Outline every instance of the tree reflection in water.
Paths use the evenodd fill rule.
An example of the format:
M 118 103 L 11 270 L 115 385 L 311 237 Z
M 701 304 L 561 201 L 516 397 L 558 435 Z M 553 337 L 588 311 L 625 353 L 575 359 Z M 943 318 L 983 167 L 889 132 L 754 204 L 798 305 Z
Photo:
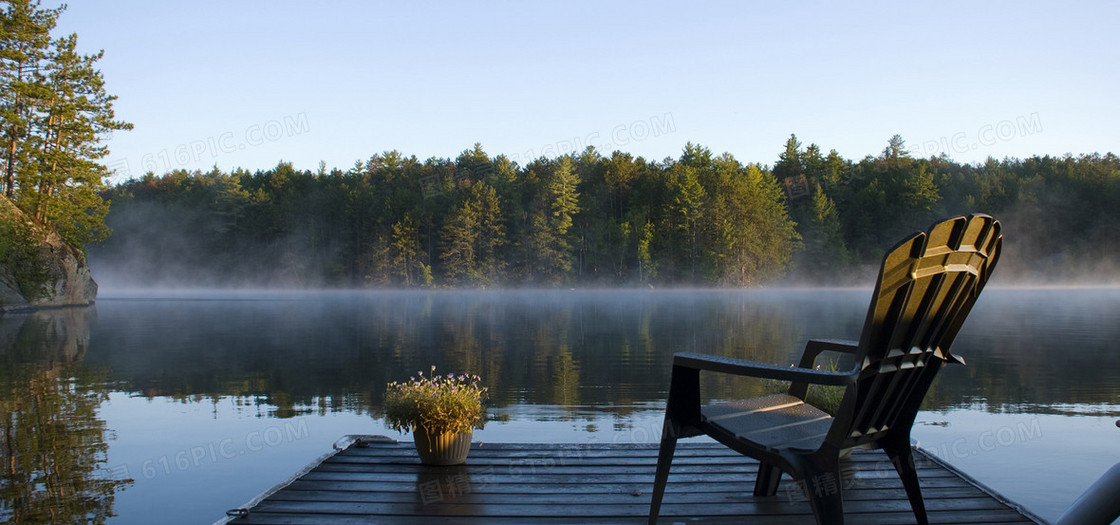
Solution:
M 112 436 L 98 416 L 99 405 L 109 393 L 189 404 L 227 402 L 247 419 L 315 415 L 326 425 L 334 413 L 379 415 L 385 384 L 436 365 L 440 370 L 479 374 L 489 389 L 491 416 L 531 429 L 532 440 L 592 439 L 599 425 L 612 424 L 616 435 L 641 442 L 659 433 L 673 352 L 694 351 L 780 364 L 794 363 L 808 337 L 851 338 L 859 336 L 870 290 L 619 291 L 524 291 L 221 293 L 99 301 L 93 330 L 93 309 L 58 310 L 0 320 L 0 521 L 101 521 L 113 512 L 114 495 L 130 483 L 125 472 L 105 471 L 106 441 Z M 1119 337 L 1120 289 L 1095 290 L 990 289 L 976 306 L 953 348 L 970 362 L 940 374 L 923 406 L 939 421 L 958 420 L 944 412 L 1086 415 L 1116 412 L 1119 393 L 1120 353 L 1110 350 Z M 766 392 L 766 383 L 714 376 L 704 383 L 705 400 L 751 397 Z M 141 481 L 117 503 L 122 512 L 148 485 Z M 226 423 L 244 436 L 256 431 L 237 416 Z M 227 434 L 199 435 L 183 447 L 222 440 Z M 180 492 L 193 490 L 201 478 L 182 473 Z M 989 470 L 998 479 L 1006 465 L 1001 463 Z M 141 429 L 165 430 L 166 420 Z M 565 433 L 568 428 L 587 429 L 588 435 Z M 114 452 L 130 450 L 114 441 Z
M 8 315 L 0 318 L 0 453 L 4 459 L 0 484 L 0 520 L 19 523 L 102 523 L 113 514 L 114 494 L 133 482 L 105 469 L 108 430 L 96 412 L 107 395 L 103 373 L 85 368 L 80 364 L 88 345 L 90 327 L 96 315 L 91 307 L 49 310 L 23 315 Z

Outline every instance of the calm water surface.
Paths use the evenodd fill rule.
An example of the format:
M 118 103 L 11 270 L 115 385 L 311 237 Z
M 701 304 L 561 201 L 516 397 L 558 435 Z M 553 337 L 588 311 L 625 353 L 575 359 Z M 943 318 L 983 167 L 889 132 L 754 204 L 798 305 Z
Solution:
M 806 338 L 856 338 L 862 325 L 870 290 L 765 290 L 761 291 L 387 292 L 103 294 L 96 306 L 0 318 L 0 441 L 6 471 L 0 486 L 0 520 L 151 522 L 158 507 L 160 522 L 210 523 L 329 451 L 332 443 L 347 434 L 395 434 L 379 418 L 384 385 L 436 365 L 439 371 L 478 373 L 491 390 L 490 422 L 474 439 L 495 442 L 658 442 L 672 352 L 695 351 L 780 363 L 795 361 Z M 1051 520 L 1120 457 L 1120 354 L 1113 343 L 1120 339 L 1120 289 L 988 289 L 953 347 L 969 365 L 944 369 L 931 391 L 913 434 L 921 445 L 1041 516 Z M 716 399 L 755 395 L 766 385 L 722 380 L 705 393 Z

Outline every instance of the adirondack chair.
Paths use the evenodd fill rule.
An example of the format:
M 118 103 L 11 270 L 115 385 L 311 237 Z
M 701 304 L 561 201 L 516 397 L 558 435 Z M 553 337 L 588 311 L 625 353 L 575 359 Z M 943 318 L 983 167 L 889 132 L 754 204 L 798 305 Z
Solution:
M 840 453 L 855 447 L 885 450 L 901 478 L 918 523 L 928 523 L 912 455 L 910 431 L 920 405 L 938 370 L 947 363 L 964 363 L 949 351 L 951 344 L 997 262 L 1001 246 L 1000 224 L 991 217 L 978 214 L 947 219 L 900 242 L 885 255 L 859 341 L 809 340 L 797 368 L 693 353 L 675 354 L 649 518 L 650 525 L 657 522 L 677 439 L 706 434 L 734 450 L 761 461 L 753 493 L 757 496 L 775 496 L 783 472 L 789 473 L 805 492 L 818 523 L 843 523 Z M 744 400 L 701 405 L 700 371 L 792 382 L 787 393 Z M 835 417 L 805 402 L 809 384 L 847 386 Z M 827 351 L 850 354 L 856 364 L 851 370 L 833 371 L 813 369 L 818 355 Z

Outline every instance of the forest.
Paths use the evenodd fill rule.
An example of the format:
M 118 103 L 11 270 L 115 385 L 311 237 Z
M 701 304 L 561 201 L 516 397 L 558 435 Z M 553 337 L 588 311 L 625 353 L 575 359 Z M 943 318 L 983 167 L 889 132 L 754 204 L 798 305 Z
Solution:
M 1006 240 L 996 282 L 1113 282 L 1118 258 L 1116 205 L 1120 203 L 1120 162 L 1114 153 L 993 159 L 971 165 L 945 157 L 914 157 L 900 135 L 892 136 L 881 153 L 854 160 L 791 136 L 768 163 L 748 162 L 687 142 L 677 158 L 647 159 L 619 151 L 586 150 L 519 163 L 502 154 L 491 156 L 477 143 L 454 158 L 420 158 L 392 149 L 345 168 L 298 170 L 285 161 L 270 169 L 153 172 L 109 186 L 106 137 L 133 127 L 115 117 L 114 102 L 98 64 L 104 53 L 80 54 L 76 34 L 53 35 L 65 6 L 45 9 L 38 0 L 19 0 L 0 10 L 0 164 L 0 193 L 27 216 L 87 253 L 97 280 L 125 286 L 436 287 L 738 287 L 774 284 L 869 284 L 882 253 L 902 237 L 948 215 L 984 212 L 1003 221 Z M 41 281 L 35 231 L 7 218 L 0 220 L 0 263 L 26 289 Z
M 900 135 L 891 137 L 881 154 L 853 161 L 791 135 L 772 165 L 743 162 L 692 143 L 685 144 L 679 157 L 653 161 L 618 151 L 605 155 L 590 147 L 581 152 L 533 160 L 522 166 L 503 155 L 489 156 L 478 143 L 454 159 L 410 156 L 391 150 L 344 169 L 297 170 L 284 161 L 269 170 L 150 173 L 109 187 L 102 196 L 113 205 L 105 220 L 113 235 L 88 249 L 96 274 L 110 282 L 140 286 L 432 287 L 583 287 L 592 286 L 665 287 L 758 286 L 770 284 L 869 284 L 882 253 L 895 242 L 943 216 L 979 212 L 992 214 L 1004 223 L 1005 250 L 997 276 L 1004 281 L 1109 282 L 1116 259 L 1118 218 L 1111 211 L 1120 201 L 1120 160 L 1113 153 L 1034 157 L 962 165 L 946 157 L 913 158 Z

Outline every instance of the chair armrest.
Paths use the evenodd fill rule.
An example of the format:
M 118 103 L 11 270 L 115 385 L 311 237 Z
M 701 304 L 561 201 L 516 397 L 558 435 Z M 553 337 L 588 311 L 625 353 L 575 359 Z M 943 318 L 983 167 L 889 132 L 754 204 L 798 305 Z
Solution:
M 798 367 L 811 369 L 815 367 L 816 358 L 822 353 L 828 351 L 843 353 L 855 353 L 858 347 L 857 341 L 826 339 L 812 339 L 807 342 L 800 361 Z
M 782 366 L 711 355 L 692 353 L 676 353 L 674 357 L 674 367 L 679 367 L 718 372 L 764 379 L 770 379 L 839 386 L 851 384 L 856 381 L 856 373 L 852 371 L 833 372 L 788 366 Z

